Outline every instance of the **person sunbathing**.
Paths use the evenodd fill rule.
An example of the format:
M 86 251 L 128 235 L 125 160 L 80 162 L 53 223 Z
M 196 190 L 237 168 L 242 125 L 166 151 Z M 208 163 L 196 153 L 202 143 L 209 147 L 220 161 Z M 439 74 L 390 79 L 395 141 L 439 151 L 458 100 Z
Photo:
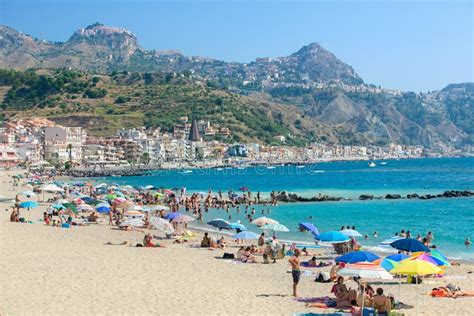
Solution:
M 240 260 L 245 263 L 257 263 L 257 261 L 254 255 L 250 252 L 251 248 L 249 247 L 247 247 L 242 255 Z
M 344 278 L 340 276 L 337 280 L 337 283 L 332 287 L 331 292 L 335 295 L 337 300 L 338 306 L 350 306 L 350 302 L 354 299 L 356 299 L 357 293 L 355 290 L 347 289 L 346 285 L 344 283 Z
M 201 242 L 201 247 L 203 247 L 207 248 L 211 246 L 211 240 L 208 236 L 208 233 L 206 232 L 203 237 L 203 238 Z
M 87 218 L 88 221 L 91 222 L 97 222 L 97 219 L 101 217 L 99 216 L 98 212 L 94 211 L 92 212 L 91 212 L 89 216 Z
M 429 293 L 428 294 L 434 297 L 446 297 L 450 298 L 467 297 L 474 297 L 474 291 L 469 291 L 457 290 L 453 291 L 446 287 L 439 287 L 437 288 L 433 288 L 431 292 Z
M 161 247 L 161 245 L 157 243 L 158 244 L 156 244 L 152 242 L 153 238 L 153 236 L 149 233 L 144 236 L 143 243 L 144 247 Z

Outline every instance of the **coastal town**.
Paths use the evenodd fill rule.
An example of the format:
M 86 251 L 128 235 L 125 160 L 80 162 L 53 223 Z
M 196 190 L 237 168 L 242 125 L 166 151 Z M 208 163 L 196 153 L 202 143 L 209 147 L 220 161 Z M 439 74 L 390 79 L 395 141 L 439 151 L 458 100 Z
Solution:
M 31 167 L 48 165 L 68 168 L 77 167 L 95 169 L 119 167 L 129 167 L 176 168 L 287 164 L 305 164 L 323 161 L 418 158 L 426 155 L 423 146 L 407 146 L 392 144 L 383 147 L 371 146 L 351 146 L 320 144 L 316 143 L 303 147 L 285 146 L 285 135 L 275 137 L 275 145 L 229 143 L 225 140 L 232 133 L 227 127 L 214 127 L 209 121 L 199 120 L 195 118 L 182 117 L 174 127 L 172 133 L 163 131 L 158 128 L 151 129 L 139 128 L 117 130 L 115 134 L 109 137 L 96 137 L 88 135 L 85 128 L 59 125 L 52 121 L 42 118 L 21 119 L 4 123 L 0 130 L 0 166 L 7 167 L 19 164 L 26 164 Z

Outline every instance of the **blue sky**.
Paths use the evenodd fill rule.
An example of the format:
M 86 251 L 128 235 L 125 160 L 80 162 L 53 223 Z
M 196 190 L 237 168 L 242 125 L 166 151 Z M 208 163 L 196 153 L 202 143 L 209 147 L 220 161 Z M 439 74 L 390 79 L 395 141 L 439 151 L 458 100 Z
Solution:
M 138 35 L 140 45 L 148 49 L 178 49 L 187 55 L 207 56 L 228 61 L 248 62 L 258 57 L 287 55 L 312 42 L 318 42 L 346 63 L 350 64 L 365 81 L 386 87 L 415 91 L 425 91 L 443 88 L 447 83 L 474 81 L 473 47 L 474 43 L 474 17 L 472 1 L 299 1 L 196 1 L 92 0 L 0 0 L 0 23 L 11 26 L 25 33 L 51 41 L 65 41 L 77 29 L 97 21 L 109 25 L 125 27 Z

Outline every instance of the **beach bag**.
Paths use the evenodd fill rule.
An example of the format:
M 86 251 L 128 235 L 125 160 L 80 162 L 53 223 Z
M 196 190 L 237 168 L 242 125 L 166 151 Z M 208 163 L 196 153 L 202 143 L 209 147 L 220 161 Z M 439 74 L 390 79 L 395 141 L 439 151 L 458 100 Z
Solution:
M 223 255 L 223 259 L 235 259 L 235 258 L 234 254 L 230 253 L 224 253 Z
M 328 272 L 320 272 L 316 275 L 315 282 L 324 283 L 328 283 L 332 280 L 330 280 L 330 276 Z

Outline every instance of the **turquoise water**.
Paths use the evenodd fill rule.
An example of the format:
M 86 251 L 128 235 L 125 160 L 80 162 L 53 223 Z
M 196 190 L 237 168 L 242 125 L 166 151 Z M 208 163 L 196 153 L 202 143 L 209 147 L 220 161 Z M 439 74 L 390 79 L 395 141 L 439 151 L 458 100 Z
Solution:
M 285 190 L 307 196 L 313 196 L 320 193 L 354 198 L 364 193 L 373 195 L 419 193 L 440 193 L 446 190 L 474 190 L 474 158 L 445 158 L 439 159 L 388 160 L 386 165 L 378 165 L 374 168 L 369 168 L 366 162 L 330 162 L 297 168 L 293 166 L 280 166 L 270 170 L 265 167 L 216 170 L 217 169 L 193 170 L 193 174 L 181 174 L 177 171 L 158 171 L 149 176 L 108 178 L 107 181 L 120 184 L 143 185 L 151 184 L 159 187 L 178 188 L 185 186 L 188 191 L 207 191 L 210 187 L 215 191 L 221 189 L 224 193 L 231 189 L 236 190 L 243 186 L 249 187 L 251 191 L 267 193 L 273 190 Z M 384 239 L 388 238 L 401 229 L 410 230 L 415 237 L 418 232 L 424 236 L 430 229 L 434 234 L 437 247 L 452 257 L 474 260 L 474 249 L 465 247 L 463 243 L 465 236 L 474 239 L 474 198 L 453 198 L 449 199 L 419 200 L 395 200 L 351 201 L 316 203 L 294 203 L 282 204 L 271 208 L 271 214 L 266 215 L 279 221 L 291 229 L 290 233 L 280 233 L 280 238 L 296 239 L 310 241 L 312 236 L 297 232 L 297 223 L 313 216 L 312 222 L 322 231 L 337 230 L 343 225 L 354 225 L 359 232 L 370 235 L 369 240 L 360 240 L 363 245 L 374 246 Z M 228 216 L 224 211 L 212 210 L 204 216 L 208 219 Z M 232 220 L 239 219 L 245 224 L 249 224 L 242 214 L 238 215 L 231 211 Z M 254 217 L 259 217 L 261 206 L 256 206 L 257 213 Z M 371 236 L 375 230 L 379 236 L 376 240 Z M 252 225 L 246 225 L 254 231 L 259 231 Z

